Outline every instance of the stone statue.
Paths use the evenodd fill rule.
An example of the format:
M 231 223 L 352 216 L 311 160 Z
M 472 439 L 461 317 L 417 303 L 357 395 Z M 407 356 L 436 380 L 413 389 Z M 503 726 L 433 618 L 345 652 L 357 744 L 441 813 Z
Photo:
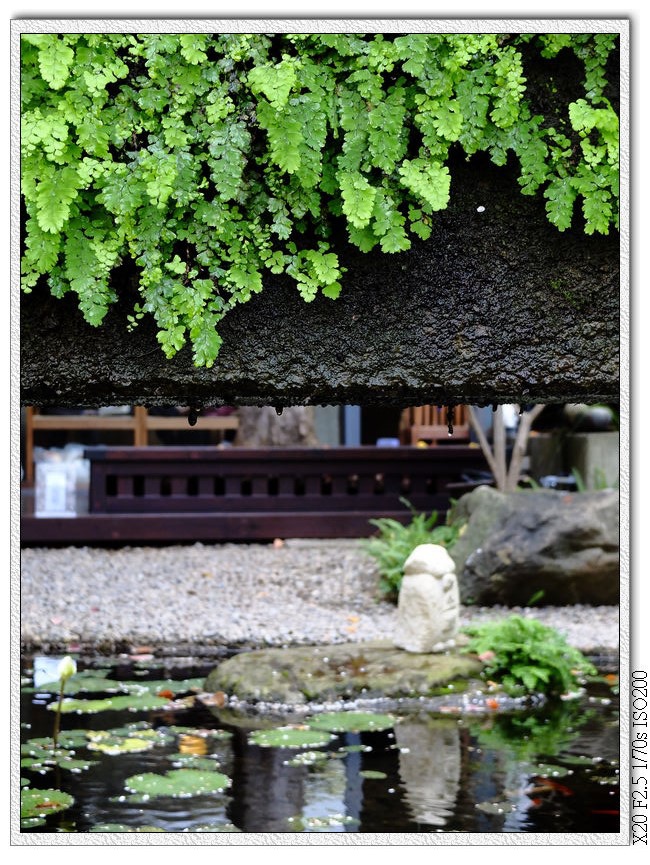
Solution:
M 407 559 L 404 566 L 404 574 L 398 597 L 397 622 L 395 645 L 410 652 L 423 653 L 443 651 L 454 646 L 458 629 L 459 609 L 459 593 L 454 563 L 444 547 L 434 544 L 424 544 L 416 547 Z

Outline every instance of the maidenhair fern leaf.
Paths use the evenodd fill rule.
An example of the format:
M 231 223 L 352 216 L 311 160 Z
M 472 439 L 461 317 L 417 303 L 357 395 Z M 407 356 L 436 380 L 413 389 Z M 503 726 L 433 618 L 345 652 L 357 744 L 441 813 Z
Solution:
M 70 205 L 77 195 L 77 185 L 78 177 L 74 169 L 67 167 L 60 170 L 53 170 L 43 176 L 36 189 L 35 201 L 37 206 L 36 217 L 39 227 L 44 231 L 54 233 L 59 232 L 68 220 L 70 213 Z
M 572 219 L 574 202 L 577 194 L 575 189 L 569 178 L 557 178 L 547 185 L 543 195 L 547 199 L 546 204 L 546 212 L 551 222 L 561 231 L 563 231 L 570 227 Z
M 362 174 L 354 172 L 339 172 L 338 176 L 343 204 L 343 211 L 350 223 L 357 228 L 363 228 L 367 226 L 372 216 L 375 199 L 376 190 Z
M 446 207 L 449 199 L 450 179 L 449 171 L 447 167 L 438 163 L 431 163 L 423 159 L 405 160 L 400 167 L 399 172 L 403 185 L 409 189 L 414 195 L 428 204 L 432 210 L 440 210 Z
M 63 87 L 67 80 L 74 60 L 74 51 L 70 46 L 65 44 L 62 38 L 55 34 L 48 34 L 39 44 L 38 62 L 40 71 L 43 78 L 53 90 L 58 90 Z

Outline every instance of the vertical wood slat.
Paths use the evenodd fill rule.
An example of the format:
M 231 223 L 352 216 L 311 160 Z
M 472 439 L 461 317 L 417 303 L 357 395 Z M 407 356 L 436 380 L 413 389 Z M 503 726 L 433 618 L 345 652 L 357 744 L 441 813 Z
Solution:
M 159 497 L 161 493 L 160 477 L 154 475 L 146 475 L 144 483 L 144 497 Z
M 416 444 L 419 439 L 431 439 L 433 444 L 437 441 L 444 440 L 448 437 L 448 414 L 446 406 L 427 405 L 407 408 L 402 412 L 399 425 L 401 444 Z M 454 435 L 461 439 L 467 439 L 469 435 L 469 427 L 468 408 L 464 405 L 455 405 L 452 411 L 452 423 L 454 430 Z
M 117 496 L 121 498 L 133 498 L 133 477 L 126 475 L 119 475 L 117 479 Z
M 294 493 L 294 477 L 283 472 L 280 472 L 278 479 L 278 496 L 283 497 L 293 497 Z
M 214 481 L 213 477 L 200 476 L 198 483 L 198 496 L 210 496 L 214 495 Z
M 180 476 L 173 476 L 171 479 L 171 495 L 175 497 L 183 497 L 187 495 L 187 478 L 184 474 Z

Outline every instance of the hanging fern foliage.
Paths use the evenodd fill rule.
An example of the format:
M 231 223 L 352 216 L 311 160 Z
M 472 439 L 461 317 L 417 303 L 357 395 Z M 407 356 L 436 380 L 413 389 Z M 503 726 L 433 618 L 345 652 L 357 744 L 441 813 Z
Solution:
M 617 46 L 617 34 L 403 34 L 123 34 L 33 33 L 21 38 L 21 188 L 25 214 L 21 288 L 28 293 L 43 279 L 55 297 L 74 291 L 86 321 L 98 326 L 118 298 L 111 278 L 118 266 L 130 262 L 136 270 L 140 296 L 128 321 L 131 328 L 146 314 L 155 317 L 161 348 L 169 359 L 189 341 L 196 366 L 212 367 L 220 348 L 219 323 L 230 309 L 262 290 L 266 273 L 289 275 L 307 303 L 320 293 L 335 300 L 344 286 L 344 270 L 332 245 L 334 227 L 343 225 L 350 243 L 365 252 L 397 253 L 431 234 L 432 214 L 447 207 L 450 193 L 450 151 L 485 152 L 500 166 L 512 155 L 519 161 L 521 193 L 543 195 L 548 218 L 561 232 L 570 227 L 579 206 L 585 233 L 607 233 L 618 225 L 618 116 L 606 96 L 608 59 Z M 562 51 L 575 52 L 585 70 L 582 97 L 555 107 L 553 122 L 530 107 L 523 58 L 525 50 L 549 60 Z

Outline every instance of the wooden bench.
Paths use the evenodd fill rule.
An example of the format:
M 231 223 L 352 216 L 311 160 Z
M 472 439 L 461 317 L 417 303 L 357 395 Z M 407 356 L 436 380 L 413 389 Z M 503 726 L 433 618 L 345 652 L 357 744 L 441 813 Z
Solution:
M 104 431 L 117 431 L 130 433 L 133 446 L 146 447 L 149 443 L 149 433 L 161 430 L 192 431 L 217 431 L 238 430 L 239 422 L 236 415 L 219 416 L 209 415 L 200 415 L 196 425 L 191 427 L 186 416 L 164 416 L 152 415 L 144 406 L 134 406 L 132 413 L 126 414 L 87 413 L 79 414 L 43 414 L 35 407 L 26 407 L 24 437 L 25 451 L 24 480 L 26 484 L 32 484 L 34 480 L 34 434 L 38 431 L 76 430 L 85 432 Z
M 443 520 L 450 501 L 449 488 L 466 473 L 487 468 L 480 448 L 452 445 L 437 448 L 395 447 L 270 448 L 168 447 L 87 447 L 84 452 L 90 463 L 89 513 L 67 519 L 37 518 L 24 513 L 21 526 L 21 543 L 122 543 L 218 541 L 246 541 L 293 537 L 316 538 L 369 536 L 374 530 L 369 520 L 386 516 L 406 523 L 412 515 L 401 499 L 406 498 L 417 511 L 436 511 Z
M 409 407 L 403 411 L 400 420 L 399 437 L 402 444 L 416 444 L 420 441 L 433 445 L 450 442 L 459 443 L 467 443 L 470 439 L 470 429 L 467 406 L 459 405 L 453 407 L 450 418 L 446 407 L 426 405 L 417 407 Z M 450 421 L 453 432 L 450 436 Z

